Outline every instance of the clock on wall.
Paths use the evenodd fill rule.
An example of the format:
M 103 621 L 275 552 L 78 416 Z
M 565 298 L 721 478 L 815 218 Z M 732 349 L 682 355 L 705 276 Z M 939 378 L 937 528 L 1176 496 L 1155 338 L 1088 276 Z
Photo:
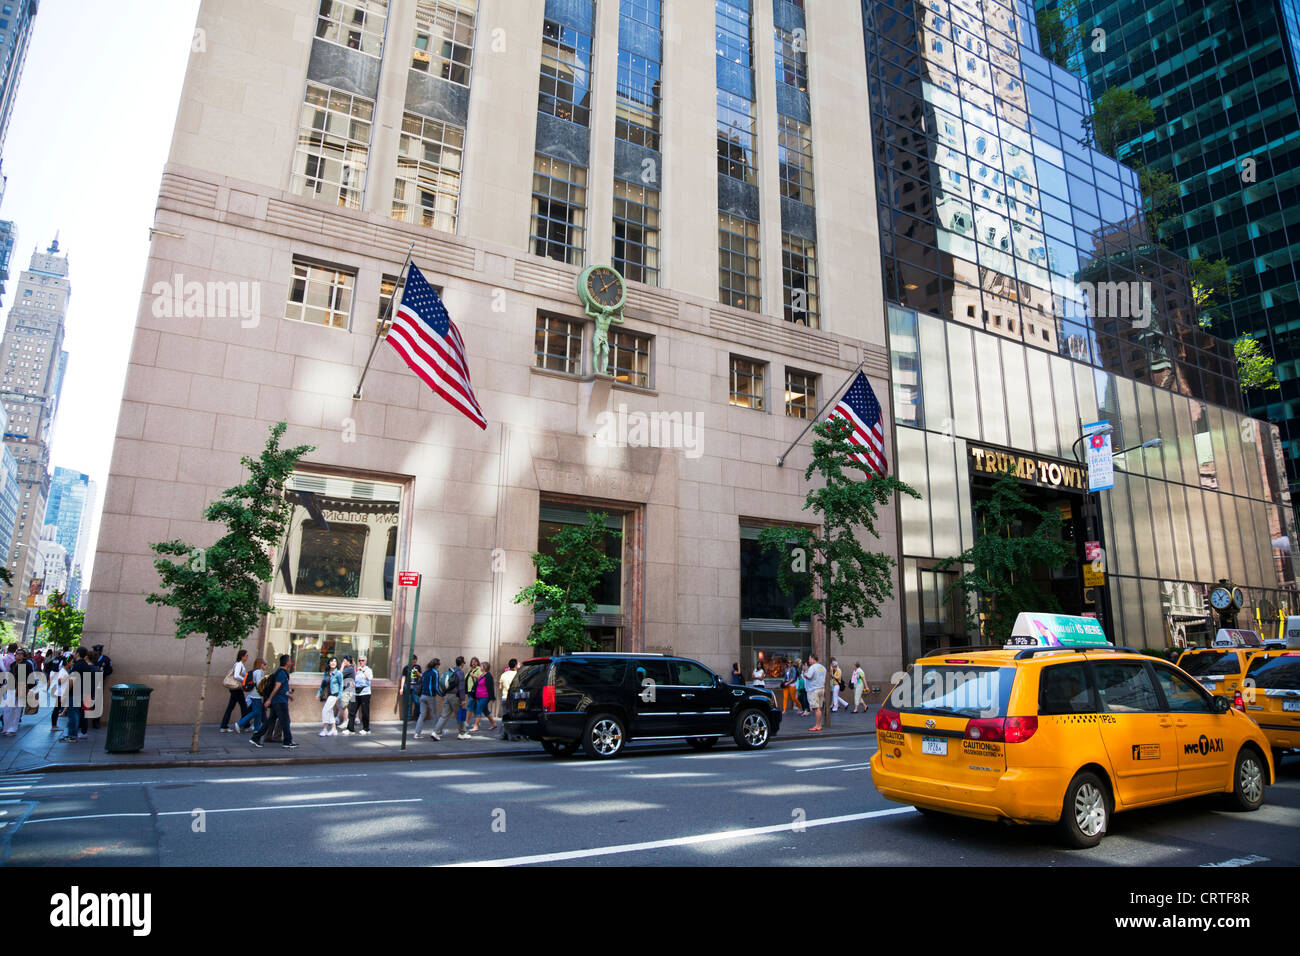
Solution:
M 592 265 L 583 270 L 578 277 L 577 289 L 587 314 L 596 321 L 592 339 L 593 374 L 608 375 L 609 353 L 609 324 L 623 322 L 622 310 L 626 300 L 626 285 L 620 273 L 610 265 Z

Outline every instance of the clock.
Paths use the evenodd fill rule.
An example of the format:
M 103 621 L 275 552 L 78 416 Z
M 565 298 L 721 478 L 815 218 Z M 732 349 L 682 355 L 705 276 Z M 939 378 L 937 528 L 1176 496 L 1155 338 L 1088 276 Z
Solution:
M 607 265 L 594 265 L 584 270 L 580 275 L 578 281 L 578 292 L 588 311 L 595 313 L 604 313 L 616 311 L 622 308 L 625 302 L 626 294 L 625 282 L 617 270 Z
M 1233 603 L 1233 595 L 1232 591 L 1225 587 L 1217 587 L 1210 593 L 1210 602 L 1213 608 L 1219 611 L 1227 610 Z
M 1239 587 L 1234 587 L 1232 590 L 1232 603 L 1235 609 L 1240 609 L 1244 606 L 1245 598 L 1243 590 Z

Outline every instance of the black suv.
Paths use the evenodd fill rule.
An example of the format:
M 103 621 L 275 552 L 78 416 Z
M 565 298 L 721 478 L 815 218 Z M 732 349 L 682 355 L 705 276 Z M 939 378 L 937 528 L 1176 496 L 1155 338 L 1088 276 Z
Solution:
M 720 737 L 730 735 L 742 749 L 761 749 L 779 729 L 781 714 L 772 693 L 764 688 L 729 684 L 695 660 L 651 654 L 577 653 L 564 656 L 540 657 L 525 661 L 511 686 L 503 716 L 505 732 L 537 740 L 554 756 L 568 756 L 580 746 L 593 758 L 611 758 L 621 753 L 630 740 L 683 738 L 700 750 L 712 747 Z

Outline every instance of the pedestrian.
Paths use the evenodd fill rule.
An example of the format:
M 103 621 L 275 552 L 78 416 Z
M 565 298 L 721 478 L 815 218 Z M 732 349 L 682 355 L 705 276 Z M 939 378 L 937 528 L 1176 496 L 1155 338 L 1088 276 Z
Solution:
M 766 674 L 760 659 L 756 666 L 751 676 L 753 685 L 759 687 L 765 687 L 765 679 Z
M 809 654 L 809 665 L 803 672 L 810 707 L 814 717 L 814 726 L 810 728 L 810 732 L 818 732 L 822 730 L 822 718 L 823 696 L 827 675 L 826 668 L 819 663 L 815 654 Z
M 803 673 L 807 662 L 801 659 L 797 663 L 798 677 L 796 683 L 796 690 L 800 705 L 800 716 L 805 717 L 810 716 L 810 712 L 805 679 Z
M 77 647 L 76 658 L 71 671 L 69 684 L 67 712 L 68 717 L 66 736 L 61 740 L 69 742 L 86 739 L 88 735 L 86 710 L 94 707 L 93 687 L 95 668 L 91 662 L 91 652 L 84 647 Z
M 434 658 L 428 661 L 421 676 L 418 689 L 419 699 L 419 715 L 416 723 L 413 739 L 418 739 L 425 720 L 435 721 L 438 715 L 441 693 L 440 659 Z M 435 741 L 441 739 L 431 728 L 430 735 Z
M 244 683 L 247 672 L 245 661 L 248 654 L 247 650 L 241 648 L 231 669 L 223 678 L 223 685 L 229 692 L 229 699 L 220 726 L 220 733 L 234 733 L 238 731 L 229 725 L 230 718 L 235 707 L 239 706 L 241 719 L 247 715 L 247 707 Z
M 246 727 L 251 726 L 253 734 L 261 731 L 263 724 L 263 700 L 259 689 L 264 678 L 266 665 L 265 660 L 259 657 L 254 662 L 252 671 L 245 678 L 244 688 L 246 696 L 245 701 L 248 709 L 246 715 L 236 722 L 236 731 L 242 733 Z
M 51 731 L 59 731 L 58 718 L 66 713 L 67 688 L 69 679 L 68 658 L 60 655 L 54 662 L 56 670 L 51 683 L 52 698 Z
M 854 703 L 853 714 L 857 713 L 860 705 L 864 714 L 869 709 L 863 700 L 863 696 L 866 688 L 865 674 L 859 662 L 855 662 L 855 666 L 850 679 L 853 690 L 853 697 Z
M 837 661 L 832 658 L 831 665 L 832 685 L 833 691 L 831 711 L 836 712 L 841 708 L 848 708 L 848 702 L 841 697 L 840 693 L 843 683 L 843 675 Z
M 490 670 L 490 662 L 482 665 L 480 676 L 473 692 L 471 702 L 474 706 L 474 724 L 469 733 L 477 732 L 479 723 L 485 717 L 489 722 L 489 730 L 493 731 L 497 729 L 497 724 L 490 711 L 491 702 L 496 699 L 496 681 Z
M 737 662 L 733 662 L 732 671 L 729 683 L 733 685 L 744 685 L 744 679 Z
M 322 729 L 319 736 L 334 736 L 338 734 L 336 719 L 336 705 L 342 690 L 342 677 L 338 670 L 336 658 L 330 658 L 327 664 L 327 668 L 323 676 L 318 697 L 322 700 L 323 704 L 321 713 Z
M 105 652 L 102 644 L 96 644 L 91 648 L 90 662 L 96 672 L 102 674 L 101 687 L 110 687 L 109 681 L 114 668 L 111 659 Z M 102 702 L 92 702 L 91 707 L 93 725 L 94 729 L 100 729 L 100 714 L 102 714 Z M 98 689 L 92 680 L 92 698 Z
M 15 649 L 10 662 L 5 668 L 2 687 L 3 695 L 0 705 L 2 712 L 0 719 L 0 736 L 11 737 L 16 735 L 22 710 L 25 703 L 26 674 L 27 668 L 21 649 Z
M 517 673 L 517 659 L 512 658 L 508 662 L 506 667 L 502 672 L 498 680 L 499 690 L 497 705 L 497 715 L 503 719 L 507 712 L 510 688 Z
M 367 658 L 359 656 L 354 675 L 355 695 L 348 708 L 348 733 L 370 734 L 370 709 L 372 696 L 371 687 L 373 679 L 373 672 L 367 665 Z M 357 731 L 355 725 L 355 719 L 359 709 L 362 719 L 362 729 Z
M 418 719 L 419 705 L 419 687 L 422 677 L 422 670 L 417 662 L 412 662 L 408 665 L 403 667 L 399 680 L 398 692 L 395 698 L 395 711 L 400 717 L 399 701 L 406 701 L 406 716 L 408 721 L 414 721 Z
M 345 655 L 342 659 L 341 673 L 343 684 L 337 707 L 336 723 L 341 723 L 352 711 L 352 707 L 356 694 L 355 675 L 356 669 L 351 655 Z M 352 729 L 346 728 L 342 732 L 345 736 L 355 733 Z
M 797 691 L 798 671 L 794 662 L 787 660 L 782 679 L 782 714 L 786 713 L 787 705 L 792 706 L 795 710 L 800 710 Z
M 442 714 L 433 729 L 433 736 L 438 739 L 438 734 L 452 715 L 456 714 L 458 725 L 458 739 L 469 739 L 466 729 L 464 708 L 466 699 L 465 676 L 462 669 L 464 662 L 463 656 L 458 656 L 455 661 L 455 665 L 442 675 Z
M 283 746 L 287 749 L 299 746 L 292 740 L 289 712 L 289 704 L 292 699 L 289 674 L 291 657 L 287 653 L 279 656 L 279 666 L 270 680 L 266 695 L 265 708 L 271 717 L 263 729 L 254 733 L 249 740 L 250 744 L 260 749 L 264 746 L 261 741 L 264 734 L 269 734 L 277 720 L 283 729 Z

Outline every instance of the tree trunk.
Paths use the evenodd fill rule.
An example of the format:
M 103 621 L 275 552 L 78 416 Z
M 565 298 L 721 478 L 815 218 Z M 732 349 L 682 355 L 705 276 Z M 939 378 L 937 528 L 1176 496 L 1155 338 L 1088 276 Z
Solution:
M 825 677 L 821 725 L 824 730 L 829 726 L 834 690 L 831 661 L 832 636 L 828 628 L 823 627 L 825 642 L 825 654 L 824 659 Z
M 199 740 L 200 730 L 203 718 L 203 709 L 206 697 L 206 690 L 214 648 L 213 643 L 208 643 L 208 646 L 197 714 L 193 729 L 190 753 L 199 753 Z

